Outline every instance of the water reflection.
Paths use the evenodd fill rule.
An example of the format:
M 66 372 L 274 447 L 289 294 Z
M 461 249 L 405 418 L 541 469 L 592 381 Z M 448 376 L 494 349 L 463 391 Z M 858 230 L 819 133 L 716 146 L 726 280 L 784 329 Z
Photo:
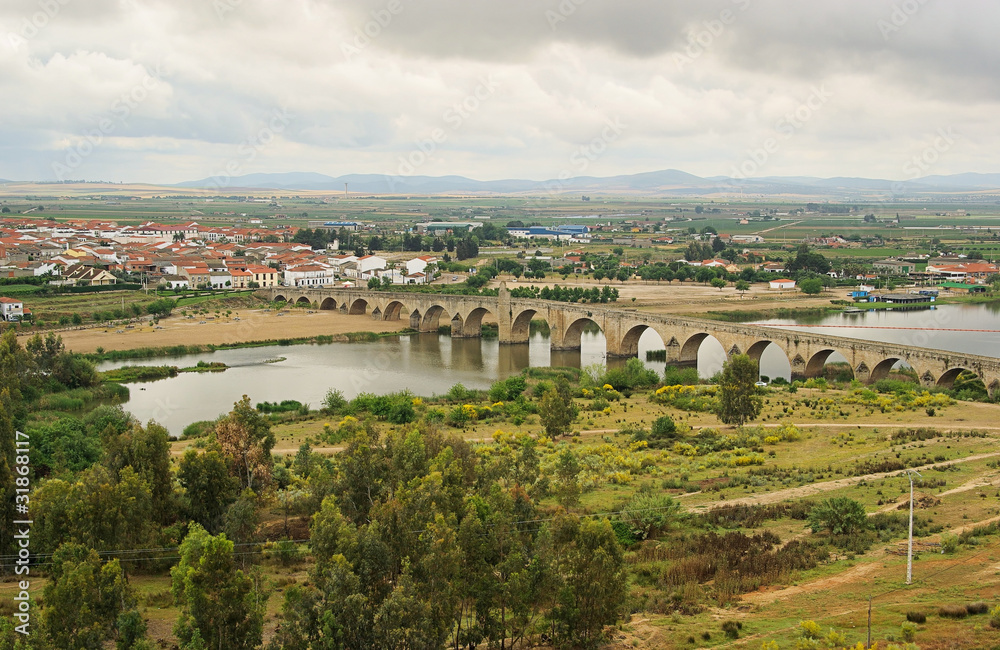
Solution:
M 527 344 L 500 346 L 496 339 L 458 339 L 435 334 L 383 338 L 373 342 L 241 349 L 181 357 L 103 364 L 101 370 L 123 365 L 162 365 L 193 366 L 200 360 L 222 362 L 232 367 L 224 373 L 187 374 L 154 383 L 133 385 L 127 408 L 142 420 L 155 419 L 178 435 L 188 423 L 217 418 L 245 393 L 255 402 L 293 399 L 319 407 L 328 388 L 337 388 L 349 399 L 363 392 L 384 393 L 408 389 L 418 395 L 444 394 L 457 382 L 471 388 L 485 389 L 498 379 L 522 372 L 527 367 L 557 366 L 582 368 L 595 364 L 625 364 L 625 359 L 605 359 L 605 336 L 598 330 L 589 328 L 582 332 L 580 351 L 550 351 L 548 335 L 535 331 Z M 910 329 L 866 329 L 862 325 L 999 330 L 997 305 L 948 305 L 929 312 L 892 313 L 877 312 L 851 316 L 833 315 L 809 325 L 843 325 L 839 328 L 800 328 L 809 331 L 983 354 L 996 354 L 1000 347 L 1000 332 L 957 332 Z M 720 342 L 708 336 L 698 353 L 698 374 L 705 379 L 720 371 L 726 356 Z M 790 362 L 776 345 L 767 346 L 761 358 L 761 375 L 790 378 Z M 645 362 L 647 351 L 664 349 L 664 343 L 654 331 L 648 329 L 639 340 L 639 357 L 650 368 L 662 374 L 665 362 Z M 828 362 L 845 361 L 833 354 Z M 265 363 L 282 356 L 281 363 Z M 781 325 L 790 321 L 770 321 Z

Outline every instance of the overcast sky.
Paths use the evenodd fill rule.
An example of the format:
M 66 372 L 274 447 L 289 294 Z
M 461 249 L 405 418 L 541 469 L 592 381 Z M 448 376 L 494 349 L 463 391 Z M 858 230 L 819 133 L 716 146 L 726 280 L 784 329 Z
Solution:
M 258 172 L 310 171 L 334 175 L 352 173 L 462 175 L 483 180 L 507 178 L 549 179 L 570 175 L 604 176 L 674 168 L 700 175 L 866 176 L 893 179 L 971 171 L 999 173 L 1000 129 L 1000 3 L 983 0 L 288 0 L 1 0 L 0 13 L 0 178 L 19 180 L 75 179 L 165 183 Z

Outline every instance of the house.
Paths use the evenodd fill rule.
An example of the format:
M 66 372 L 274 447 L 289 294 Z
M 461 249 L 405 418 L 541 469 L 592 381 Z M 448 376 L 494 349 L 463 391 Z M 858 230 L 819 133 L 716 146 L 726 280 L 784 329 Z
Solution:
M 786 290 L 787 289 L 795 289 L 796 285 L 796 281 L 789 279 L 778 279 L 769 281 L 770 289 Z
M 209 283 L 212 288 L 230 288 L 233 284 L 233 278 L 230 272 L 223 269 L 212 269 L 209 274 Z
M 284 286 L 309 286 L 313 287 L 333 284 L 335 280 L 335 273 L 333 268 L 327 265 L 312 263 L 286 268 L 284 272 Z
M 210 268 L 206 265 L 187 265 L 177 267 L 177 274 L 188 278 L 190 285 L 195 287 L 208 286 L 210 282 Z
M 784 273 L 786 270 L 784 264 L 779 262 L 767 262 L 760 266 L 760 270 L 767 272 L 774 273 Z
M 95 267 L 78 264 L 68 267 L 63 275 L 66 284 L 73 284 L 83 286 L 102 286 L 117 284 L 117 278 L 108 271 Z
M 387 259 L 374 255 L 367 255 L 357 258 L 356 262 L 359 275 L 385 269 L 387 265 Z
M 22 301 L 13 298 L 5 297 L 0 297 L 0 320 L 12 322 L 20 321 L 26 313 Z
M 754 234 L 748 235 L 732 235 L 730 238 L 731 243 L 735 244 L 739 243 L 746 244 L 756 244 L 765 243 L 765 240 L 762 236 Z
M 901 260 L 888 259 L 884 260 L 873 262 L 873 268 L 877 271 L 885 271 L 893 275 L 908 275 L 916 270 L 916 266 L 914 263 Z
M 405 263 L 406 271 L 407 275 L 420 273 L 421 275 L 425 272 L 428 265 L 436 263 L 437 258 L 432 256 L 421 256 L 410 260 Z
M 164 286 L 168 289 L 186 289 L 190 288 L 190 283 L 188 278 L 180 275 L 164 275 L 161 279 L 160 284 Z

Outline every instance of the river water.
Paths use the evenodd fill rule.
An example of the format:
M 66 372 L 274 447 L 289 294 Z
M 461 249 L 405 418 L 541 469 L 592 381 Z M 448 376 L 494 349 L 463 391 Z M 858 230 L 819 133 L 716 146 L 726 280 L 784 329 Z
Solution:
M 428 334 L 382 338 L 374 342 L 237 349 L 179 357 L 101 364 L 100 370 L 127 365 L 160 365 L 193 366 L 199 361 L 223 362 L 231 368 L 223 373 L 187 373 L 161 381 L 130 385 L 131 397 L 126 408 L 142 421 L 153 419 L 167 427 L 173 435 L 179 435 L 188 423 L 216 418 L 246 393 L 255 402 L 294 399 L 318 409 L 327 390 L 336 387 L 349 399 L 362 392 L 385 393 L 407 389 L 418 395 L 444 394 L 456 382 L 477 390 L 531 366 L 564 366 L 581 367 L 604 363 L 605 339 L 600 332 L 584 332 L 580 352 L 551 352 L 547 335 L 533 334 L 528 345 L 500 346 L 495 339 L 453 339 L 446 335 Z M 758 324 L 789 326 L 808 331 L 1000 357 L 1000 305 L 944 305 L 936 308 L 911 311 L 876 311 L 857 314 L 838 314 L 810 319 L 764 321 Z M 720 370 L 725 357 L 722 345 L 710 337 L 699 349 L 699 374 L 707 378 Z M 790 378 L 789 360 L 773 345 L 761 357 L 761 375 Z M 664 348 L 659 336 L 650 330 L 640 340 L 640 358 L 644 360 L 646 351 Z M 646 362 L 647 366 L 662 372 L 664 362 Z M 834 354 L 828 362 L 844 361 Z

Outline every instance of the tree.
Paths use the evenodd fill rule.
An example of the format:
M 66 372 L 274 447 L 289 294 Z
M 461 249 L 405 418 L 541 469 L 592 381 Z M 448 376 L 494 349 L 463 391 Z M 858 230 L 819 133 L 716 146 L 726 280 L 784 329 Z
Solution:
M 578 519 L 567 517 L 554 522 L 552 536 L 555 541 L 556 564 L 560 585 L 556 597 L 556 604 L 550 613 L 559 647 L 595 648 L 602 639 L 604 627 L 616 623 L 625 610 L 628 591 L 624 555 L 609 520 Z
M 98 650 L 104 647 L 106 642 L 118 636 L 118 622 L 137 616 L 136 599 L 116 558 L 103 565 L 96 551 L 77 544 L 70 543 L 61 545 L 53 556 L 50 580 L 44 590 L 43 625 L 50 640 L 56 648 Z M 143 637 L 133 626 L 129 627 L 128 636 Z
M 725 287 L 727 283 L 725 279 L 720 277 L 716 277 L 710 280 L 711 286 L 717 288 L 721 291 Z
M 735 285 L 736 290 L 742 294 L 749 290 L 751 286 L 747 280 L 741 279 L 736 282 Z
M 215 531 L 221 528 L 223 515 L 230 504 L 236 499 L 240 485 L 238 479 L 230 475 L 226 461 L 218 451 L 212 450 L 200 454 L 195 449 L 188 449 L 180 462 L 178 477 L 181 486 L 185 489 L 184 498 L 185 509 L 189 518 L 209 530 Z
M 732 357 L 724 366 L 719 382 L 717 415 L 722 422 L 739 426 L 755 419 L 760 415 L 763 405 L 763 401 L 755 385 L 758 380 L 758 363 L 747 355 L 741 354 Z
M 164 298 L 152 302 L 146 305 L 146 310 L 148 314 L 161 318 L 168 316 L 176 306 L 176 301 L 168 298 Z
M 193 524 L 189 533 L 181 545 L 179 563 L 171 570 L 172 590 L 175 602 L 183 608 L 174 629 L 183 649 L 196 647 L 198 642 L 214 650 L 247 650 L 258 647 L 262 641 L 262 626 L 266 596 L 260 593 L 252 578 L 236 567 L 233 554 L 234 546 L 224 535 L 212 536 L 197 524 Z
M 248 488 L 259 493 L 263 487 L 270 483 L 273 463 L 271 451 L 275 443 L 274 435 L 271 431 L 269 421 L 251 405 L 249 397 L 244 395 L 240 401 L 234 404 L 234 409 L 215 423 L 214 433 L 222 453 L 230 463 L 230 474 L 239 479 L 242 488 Z
M 554 438 L 567 432 L 570 425 L 577 416 L 579 411 L 571 396 L 568 384 L 565 380 L 561 380 L 557 385 L 550 388 L 543 393 L 539 406 L 539 415 L 547 436 Z
M 375 277 L 370 277 L 367 283 L 367 288 L 370 290 L 378 290 L 382 287 L 380 280 Z
M 821 278 L 810 278 L 801 281 L 800 286 L 801 291 L 806 294 L 813 295 L 821 293 L 823 289 L 823 284 Z
M 807 521 L 813 533 L 824 529 L 834 535 L 853 535 L 868 529 L 869 525 L 869 520 L 863 504 L 847 497 L 832 497 L 821 502 L 810 510 Z
M 132 422 L 130 428 L 125 432 L 117 436 L 109 438 L 106 443 L 103 463 L 120 481 L 125 468 L 131 468 L 150 488 L 156 522 L 167 524 L 176 510 L 172 485 L 173 477 L 170 466 L 170 439 L 168 430 L 151 420 L 146 427 L 136 422 Z M 106 427 L 120 426 L 119 422 L 113 422 Z M 117 412 L 112 411 L 112 417 L 117 416 Z

